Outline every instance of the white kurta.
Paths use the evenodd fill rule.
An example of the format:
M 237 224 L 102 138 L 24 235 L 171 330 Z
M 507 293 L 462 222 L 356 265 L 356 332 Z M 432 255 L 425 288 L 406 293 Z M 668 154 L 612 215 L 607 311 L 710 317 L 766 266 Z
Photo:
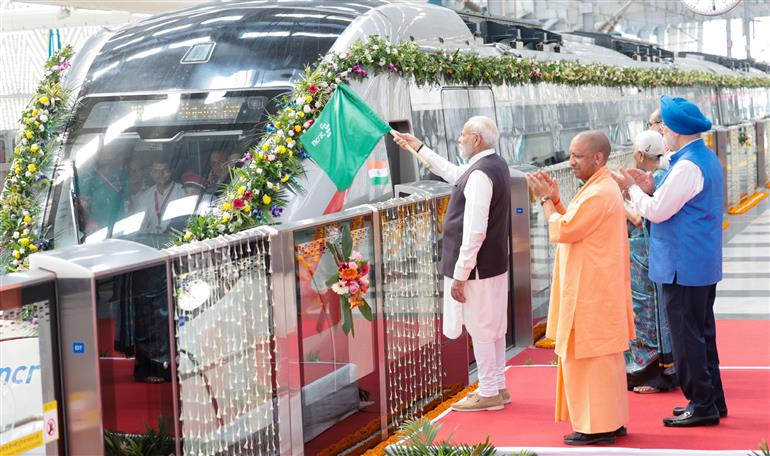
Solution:
M 457 261 L 455 265 L 453 277 L 444 277 L 444 316 L 443 333 L 450 338 L 456 338 L 460 336 L 464 324 L 475 343 L 492 343 L 504 337 L 507 327 L 508 276 L 507 272 L 491 278 L 467 280 L 471 272 L 476 266 L 476 256 L 486 236 L 492 193 L 492 181 L 481 171 L 473 171 L 469 177 L 464 190 L 466 201 L 463 222 L 463 237 Z M 476 160 L 495 153 L 493 149 L 485 150 L 472 157 L 468 164 L 460 166 L 453 164 L 423 145 L 420 153 L 431 165 L 431 171 L 453 185 Z M 451 287 L 453 279 L 467 281 L 464 292 L 466 299 L 466 303 L 459 303 L 451 297 Z

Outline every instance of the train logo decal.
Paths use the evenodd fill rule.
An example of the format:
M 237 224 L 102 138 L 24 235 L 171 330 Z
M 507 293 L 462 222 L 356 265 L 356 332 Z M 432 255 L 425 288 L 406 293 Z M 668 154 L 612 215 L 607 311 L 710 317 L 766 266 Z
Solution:
M 326 139 L 331 138 L 331 132 L 329 123 L 324 122 L 319 125 L 320 131 L 319 133 L 312 141 L 313 146 L 317 146 L 322 140 Z

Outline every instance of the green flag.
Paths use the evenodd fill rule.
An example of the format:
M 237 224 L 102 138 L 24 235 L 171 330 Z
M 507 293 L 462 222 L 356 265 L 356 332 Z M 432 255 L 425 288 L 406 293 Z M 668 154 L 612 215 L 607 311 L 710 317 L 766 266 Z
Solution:
M 378 117 L 354 91 L 344 84 L 340 84 L 329 101 L 313 124 L 300 138 L 304 147 L 310 155 L 336 185 L 339 192 L 350 187 L 355 176 L 381 137 L 391 130 L 390 126 Z

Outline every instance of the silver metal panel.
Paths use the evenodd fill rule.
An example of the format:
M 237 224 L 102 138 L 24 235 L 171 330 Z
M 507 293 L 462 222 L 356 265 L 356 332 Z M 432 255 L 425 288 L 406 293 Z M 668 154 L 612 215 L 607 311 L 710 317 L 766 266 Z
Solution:
M 757 187 L 764 187 L 767 182 L 769 177 L 768 172 L 768 168 L 770 168 L 770 156 L 768 156 L 770 152 L 770 146 L 767 142 L 767 134 L 768 122 L 764 120 L 755 120 L 757 163 Z
M 138 243 L 122 240 L 110 239 L 99 243 L 74 246 L 68 248 L 39 253 L 30 256 L 30 269 L 42 269 L 55 272 L 58 278 L 89 278 L 94 279 L 102 277 L 116 275 L 122 272 L 140 269 L 144 267 L 158 264 L 168 258 L 166 253 Z
M 532 342 L 532 306 L 530 264 L 530 209 L 529 191 L 524 172 L 511 168 L 511 240 L 510 263 L 511 294 L 513 299 L 513 330 L 515 347 L 528 347 Z

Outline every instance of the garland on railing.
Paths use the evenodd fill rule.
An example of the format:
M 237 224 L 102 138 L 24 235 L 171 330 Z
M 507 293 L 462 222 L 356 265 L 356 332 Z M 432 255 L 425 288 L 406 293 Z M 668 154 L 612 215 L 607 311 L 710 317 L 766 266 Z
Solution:
M 366 41 L 357 41 L 347 52 L 325 56 L 313 67 L 306 70 L 306 78 L 296 83 L 291 97 L 285 97 L 276 114 L 269 114 L 265 132 L 257 146 L 246 152 L 242 160 L 243 166 L 232 170 L 233 178 L 210 215 L 191 218 L 185 232 L 174 242 L 183 243 L 235 232 L 260 224 L 269 223 L 281 213 L 290 192 L 302 191 L 296 179 L 303 174 L 302 161 L 308 156 L 298 139 L 313 123 L 338 85 L 354 79 L 361 80 L 373 75 L 389 73 L 412 79 L 419 85 L 518 85 L 543 82 L 570 85 L 634 86 L 643 88 L 683 86 L 756 87 L 770 87 L 770 78 L 726 76 L 708 73 L 656 68 L 626 68 L 597 64 L 583 64 L 576 61 L 541 61 L 513 56 L 485 57 L 458 52 L 425 52 L 414 42 L 394 44 L 374 35 Z
M 13 160 L 0 197 L 0 272 L 10 272 L 27 268 L 27 255 L 48 248 L 48 240 L 42 236 L 39 229 L 41 208 L 38 204 L 38 197 L 50 187 L 49 177 L 44 174 L 50 163 L 61 139 L 62 128 L 71 111 L 68 105 L 69 93 L 61 85 L 63 72 L 69 67 L 73 51 L 72 46 L 67 46 L 50 57 L 46 62 L 44 76 L 29 104 L 22 113 L 20 121 L 19 140 L 13 151 Z

